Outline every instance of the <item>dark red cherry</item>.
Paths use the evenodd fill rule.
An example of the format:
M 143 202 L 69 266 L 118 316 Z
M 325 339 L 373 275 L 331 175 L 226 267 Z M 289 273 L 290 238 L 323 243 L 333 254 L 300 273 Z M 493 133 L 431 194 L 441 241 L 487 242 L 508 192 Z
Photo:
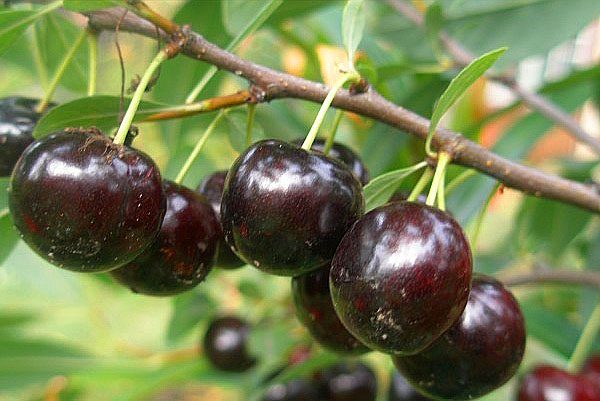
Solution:
M 38 100 L 19 97 L 7 97 L 0 100 L 0 177 L 6 176 L 10 175 L 18 159 L 29 144 L 33 142 L 32 131 L 40 116 L 35 110 Z
M 167 200 L 167 206 L 159 234 L 152 244 L 130 263 L 110 272 L 111 276 L 134 292 L 150 295 L 163 296 L 172 295 L 189 290 L 205 279 L 215 261 L 219 237 L 221 232 L 220 225 L 210 204 L 202 197 L 189 189 L 170 181 L 163 181 L 163 187 Z
M 262 401 L 320 401 L 318 388 L 314 382 L 310 380 L 300 378 L 292 380 L 286 383 L 281 383 L 270 385 L 262 399 Z
M 600 390 L 600 354 L 596 354 L 589 357 L 585 362 L 583 368 L 582 366 L 581 374 L 585 376 L 590 380 L 595 383 Z
M 329 263 L 342 236 L 364 211 L 364 201 L 360 183 L 342 163 L 317 152 L 307 151 L 290 144 L 275 140 L 266 140 L 254 144 L 238 157 L 227 175 L 221 208 L 221 219 L 226 240 L 245 261 L 266 272 L 279 275 L 294 276 L 316 269 Z
M 388 204 L 373 210 L 361 218 L 346 234 L 337 249 L 330 272 L 330 286 L 334 307 L 341 320 L 350 332 L 368 347 L 392 354 L 414 354 L 426 348 L 457 320 L 465 307 L 468 297 L 472 271 L 472 257 L 466 238 L 458 223 L 447 214 L 437 209 L 416 203 L 402 202 Z
M 428 401 L 433 400 L 417 392 L 413 386 L 401 375 L 398 372 L 394 371 L 391 376 L 389 392 L 388 393 L 388 401 Z
M 27 148 L 15 166 L 9 189 L 9 206 L 14 224 L 27 244 L 37 253 L 50 262 L 65 269 L 82 272 L 108 271 L 131 261 L 153 242 L 159 231 L 166 206 L 159 170 L 150 157 L 142 152 L 123 146 L 114 144 L 107 138 L 95 132 L 73 131 L 51 134 L 35 142 Z
M 198 187 L 197 192 L 205 196 L 210 203 L 220 223 L 220 215 L 221 202 L 225 180 L 227 173 L 226 169 L 221 171 L 217 171 L 205 177 Z M 222 231 L 221 230 L 216 266 L 227 269 L 234 269 L 245 265 L 245 262 L 238 258 L 225 241 Z
M 374 373 L 369 367 L 362 363 L 339 363 L 322 371 L 318 374 L 320 383 L 320 387 L 321 397 L 327 401 L 375 401 L 377 392 L 377 381 Z
M 334 142 L 328 153 L 329 157 L 339 160 L 345 164 L 359 180 L 362 185 L 366 185 L 370 180 L 370 176 L 367 168 L 357 154 L 350 148 L 338 142 Z M 326 140 L 318 137 L 313 143 L 311 150 L 323 152 Z M 305 141 L 302 137 L 291 142 L 297 145 L 301 145 Z
M 593 382 L 589 380 L 583 375 L 574 375 L 555 367 L 544 365 L 540 365 L 522 377 L 519 385 L 518 394 L 518 401 L 596 401 L 600 400 L 600 390 L 594 386 Z
M 425 395 L 446 400 L 463 400 L 481 397 L 499 387 L 509 380 L 516 372 L 522 359 L 525 347 L 525 328 L 523 316 L 517 302 L 510 292 L 499 282 L 487 276 L 476 275 L 473 280 L 468 303 L 462 315 L 456 323 L 427 349 L 416 355 L 392 357 L 399 371 L 411 384 Z
M 292 293 L 295 304 L 297 318 L 308 330 L 312 336 L 325 348 L 339 353 L 358 354 L 367 352 L 368 348 L 357 340 L 342 324 L 334 309 L 329 288 L 329 267 L 292 278 Z
M 208 359 L 214 367 L 220 370 L 232 372 L 242 372 L 248 370 L 256 363 L 256 359 L 250 355 L 247 349 L 247 344 L 249 329 L 249 325 L 243 320 L 233 316 L 225 316 L 212 321 L 207 331 L 203 340 L 203 349 Z

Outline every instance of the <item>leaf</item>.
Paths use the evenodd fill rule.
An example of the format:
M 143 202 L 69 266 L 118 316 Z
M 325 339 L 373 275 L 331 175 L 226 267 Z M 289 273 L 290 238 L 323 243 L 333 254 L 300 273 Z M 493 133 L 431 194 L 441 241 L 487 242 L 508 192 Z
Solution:
M 425 13 L 424 20 L 425 31 L 433 50 L 439 60 L 441 53 L 439 45 L 439 38 L 438 36 L 444 22 L 444 18 L 441 5 L 437 2 L 431 5 L 427 8 Z
M 36 12 L 25 10 L 18 10 L 14 11 L 0 11 L 0 54 L 1 54 L 10 47 L 27 28 L 32 23 L 36 20 Z
M 63 129 L 67 127 L 87 127 L 94 126 L 105 132 L 105 133 L 118 125 L 119 109 L 119 97 L 99 95 L 95 96 L 82 98 L 63 104 L 52 109 L 40 119 L 35 128 L 33 134 L 35 138 L 40 138 L 46 135 Z M 152 114 L 168 108 L 166 105 L 147 101 L 142 101 L 133 121 L 138 121 Z M 126 98 L 124 104 L 124 109 L 126 109 L 130 99 Z
M 173 312 L 171 316 L 167 331 L 167 340 L 172 343 L 178 341 L 193 329 L 198 327 L 201 322 L 206 321 L 214 315 L 217 306 L 215 300 L 208 295 L 208 293 L 200 288 L 194 290 L 181 295 L 174 299 L 173 308 Z
M 221 2 L 223 18 L 223 24 L 231 36 L 243 35 L 243 37 L 247 36 L 266 21 L 270 15 L 272 15 L 283 2 L 283 0 L 271 0 L 258 2 L 254 1 L 240 0 L 229 0 Z M 254 27 L 251 29 L 248 27 Z
M 123 3 L 118 1 L 112 0 L 92 0 L 94 1 L 86 0 L 63 0 L 63 5 L 65 9 L 72 11 L 81 12 L 85 12 L 103 9 L 113 7 Z
M 364 4 L 364 0 L 348 0 L 343 12 L 342 23 L 342 33 L 343 43 L 348 55 L 348 65 L 353 67 L 354 54 L 362 39 L 366 21 L 365 15 Z
M 2 209 L 4 210 L 0 210 L 0 265 L 10 253 L 18 241 L 19 240 L 19 236 L 17 232 L 13 226 L 12 221 L 9 214 L 7 209 Z
M 429 130 L 430 135 L 435 131 L 440 120 L 445 113 L 466 90 L 493 65 L 496 60 L 508 49 L 506 48 L 500 48 L 485 54 L 474 60 L 468 65 L 453 79 L 436 104 L 435 104 L 431 119 Z
M 400 185 L 403 179 L 414 172 L 426 166 L 425 161 L 414 166 L 389 172 L 381 175 L 371 180 L 364 188 L 365 206 L 365 210 L 369 211 L 388 202 L 389 199 L 394 193 Z
M 246 139 L 247 115 L 247 111 L 234 111 L 226 113 L 225 117 L 227 124 L 227 133 L 231 145 L 234 150 L 241 152 L 246 148 Z M 258 121 L 255 120 L 252 127 L 252 141 L 254 142 L 265 138 L 264 130 Z
M 250 355 L 254 355 L 260 360 L 261 364 L 275 364 L 281 360 L 281 356 L 286 354 L 289 350 L 296 342 L 293 336 L 290 334 L 292 326 L 290 320 L 280 320 L 278 321 L 270 321 L 268 325 L 258 325 L 253 327 L 248 336 L 248 346 Z

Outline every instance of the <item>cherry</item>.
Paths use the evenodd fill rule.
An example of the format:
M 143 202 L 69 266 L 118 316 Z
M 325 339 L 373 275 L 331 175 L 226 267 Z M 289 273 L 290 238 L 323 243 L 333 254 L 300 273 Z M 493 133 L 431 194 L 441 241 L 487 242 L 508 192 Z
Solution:
M 459 320 L 427 349 L 418 354 L 409 356 L 394 356 L 393 360 L 400 373 L 416 388 L 427 396 L 448 400 L 461 400 L 478 398 L 501 386 L 515 374 L 522 359 L 525 347 L 525 329 L 523 316 L 517 302 L 509 291 L 499 282 L 487 276 L 476 275 L 473 281 L 468 303 Z
M 596 354 L 589 357 L 585 362 L 583 368 L 582 366 L 581 374 L 585 375 L 590 381 L 594 382 L 596 386 L 600 389 L 600 354 Z
M 203 347 L 207 357 L 214 367 L 223 371 L 236 372 L 242 372 L 248 370 L 256 363 L 256 359 L 248 353 L 247 346 L 247 339 L 249 331 L 249 325 L 242 319 L 232 316 L 225 316 L 216 319 L 211 322 L 203 340 Z
M 388 401 L 428 401 L 432 398 L 428 398 L 421 394 L 417 392 L 413 386 L 401 375 L 397 372 L 394 371 L 391 376 L 391 380 L 390 385 L 388 396 Z
M 158 168 L 147 154 L 121 145 L 116 145 L 96 131 L 71 130 L 50 135 L 35 142 L 26 149 L 15 166 L 9 189 L 9 206 L 14 224 L 27 244 L 37 253 L 50 262 L 65 269 L 82 272 L 97 272 L 111 270 L 131 261 L 153 242 L 159 231 L 166 204 Z
M 339 363 L 320 372 L 319 377 L 322 398 L 327 401 L 375 401 L 377 392 L 377 381 L 374 373 L 369 367 L 362 363 Z
M 221 202 L 225 180 L 227 173 L 226 169 L 221 171 L 217 171 L 207 176 L 200 184 L 197 189 L 197 192 L 203 195 L 207 198 L 220 222 L 220 214 Z M 238 258 L 226 242 L 221 229 L 216 266 L 227 269 L 234 269 L 245 265 L 245 262 Z
M 329 268 L 325 268 L 292 278 L 292 293 L 295 304 L 297 318 L 309 331 L 312 336 L 325 348 L 339 353 L 358 354 L 367 352 L 368 348 L 361 343 L 344 327 L 334 309 L 329 288 Z
M 210 204 L 202 197 L 189 189 L 170 181 L 163 181 L 163 187 L 167 200 L 167 206 L 159 234 L 153 243 L 130 263 L 110 272 L 110 275 L 122 284 L 128 286 L 133 292 L 159 296 L 172 295 L 189 290 L 204 280 L 214 263 L 216 255 L 219 236 L 221 232 L 219 223 Z
M 33 142 L 32 131 L 40 116 L 35 110 L 38 100 L 19 97 L 7 97 L 0 100 L 0 177 L 9 176 L 11 173 L 18 159 L 29 144 Z
M 388 203 L 366 214 L 350 229 L 341 242 L 333 259 L 330 274 L 330 286 L 334 307 L 341 320 L 350 332 L 368 347 L 392 354 L 414 354 L 426 348 L 458 319 L 466 304 L 469 292 L 472 269 L 472 257 L 466 238 L 458 223 L 447 214 L 431 207 L 411 202 Z
M 340 162 L 313 151 L 306 151 L 293 145 L 276 140 L 258 141 L 239 156 L 231 168 L 226 179 L 221 208 L 221 219 L 226 240 L 245 261 L 266 272 L 278 275 L 291 276 L 299 275 L 329 263 L 339 242 L 347 230 L 361 215 L 364 209 L 364 200 L 359 182 L 349 170 Z
M 574 375 L 555 367 L 544 365 L 540 365 L 535 368 L 524 376 L 520 381 L 518 393 L 518 401 L 596 401 L 600 400 L 600 389 L 596 388 L 592 382 L 582 375 Z
M 320 401 L 318 389 L 314 382 L 302 378 L 292 380 L 286 383 L 281 383 L 270 385 L 262 399 L 264 401 Z
M 369 182 L 370 178 L 368 170 L 358 155 L 350 148 L 338 142 L 334 142 L 328 153 L 329 157 L 339 160 L 345 164 L 359 180 L 363 186 Z M 313 143 L 311 150 L 316 151 L 323 152 L 326 140 L 318 137 Z M 301 145 L 305 139 L 300 138 L 293 141 L 294 144 Z

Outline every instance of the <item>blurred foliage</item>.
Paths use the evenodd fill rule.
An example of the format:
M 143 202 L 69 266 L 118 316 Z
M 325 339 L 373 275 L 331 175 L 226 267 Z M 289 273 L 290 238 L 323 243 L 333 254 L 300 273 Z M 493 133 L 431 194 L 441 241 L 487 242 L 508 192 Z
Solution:
M 214 269 L 206 281 L 194 290 L 171 299 L 151 298 L 132 294 L 103 275 L 85 276 L 58 270 L 34 255 L 18 238 L 5 211 L 8 180 L 0 178 L 0 400 L 41 400 L 62 376 L 60 400 L 150 400 L 155 394 L 175 388 L 216 389 L 210 399 L 256 399 L 264 387 L 264 378 L 285 362 L 293 346 L 312 342 L 294 316 L 287 279 L 265 275 L 249 267 L 234 271 Z M 428 32 L 420 31 L 381 1 L 367 1 L 365 33 L 359 51 L 357 67 L 378 91 L 399 105 L 430 118 L 436 100 L 458 72 L 441 66 L 432 34 L 443 28 L 477 55 L 502 46 L 510 48 L 494 67 L 499 71 L 508 71 L 530 56 L 545 57 L 552 48 L 571 39 L 600 14 L 600 2 L 593 0 L 441 0 L 428 15 Z M 557 267 L 600 270 L 600 226 L 596 216 L 559 203 L 526 197 L 508 190 L 493 200 L 482 226 L 480 242 L 475 249 L 476 270 L 491 273 L 527 270 L 535 260 Z M 21 95 L 40 98 L 59 62 L 81 29 L 69 13 L 46 13 L 43 5 L 16 2 L 9 9 L 0 7 L 0 96 Z M 298 73 L 311 80 L 323 80 L 316 48 L 324 44 L 341 46 L 342 1 L 286 0 L 260 29 L 242 42 L 236 53 L 254 62 Z M 538 360 L 564 364 L 599 294 L 584 289 L 546 287 L 515 290 L 527 319 L 529 342 L 523 370 Z M 75 125 L 96 124 L 107 130 L 117 125 L 120 73 L 113 33 L 100 34 L 97 97 L 86 98 L 88 68 L 86 43 L 77 53 L 60 84 L 54 100 L 71 106 L 44 122 L 50 131 L 69 121 Z M 461 128 L 470 139 L 479 140 L 486 129 L 504 118 L 511 117 L 491 149 L 514 161 L 528 162 L 531 150 L 553 125 L 537 113 L 514 113 L 519 104 L 491 113 L 482 111 L 482 98 L 470 90 L 442 124 Z M 337 138 L 361 154 L 373 177 L 414 164 L 423 158 L 422 144 L 383 124 L 346 113 Z M 262 361 L 246 375 L 226 374 L 214 370 L 197 354 L 200 336 L 212 316 L 228 312 L 237 313 L 255 324 L 250 345 Z M 237 32 L 255 17 L 261 3 L 232 0 L 147 1 L 150 6 L 192 28 L 220 46 L 226 46 Z M 153 156 L 166 177 L 173 179 L 214 114 L 207 114 L 174 121 L 141 124 L 136 145 Z M 194 188 L 206 174 L 229 166 L 243 147 L 246 109 L 232 110 L 210 138 L 184 183 Z M 280 138 L 288 140 L 306 135 L 319 105 L 296 100 L 281 100 L 257 106 L 254 138 Z M 159 79 L 141 109 L 181 104 L 210 66 L 182 56 L 163 64 Z M 600 66 L 580 70 L 571 64 L 563 79 L 542 84 L 541 92 L 569 112 L 579 110 L 585 102 L 598 102 Z M 474 218 L 496 182 L 477 174 L 458 187 L 448 198 L 448 208 L 469 232 Z M 123 33 L 119 34 L 128 80 L 145 69 L 157 47 L 153 40 Z M 539 161 L 537 166 L 582 182 L 592 179 L 596 163 L 581 161 L 571 153 Z M 277 381 L 309 374 L 315 368 L 340 359 L 313 344 L 314 357 L 278 375 Z M 203 90 L 201 98 L 232 92 L 247 85 L 241 78 L 219 71 Z M 384 394 L 391 363 L 384 355 L 372 353 L 363 358 L 377 370 Z M 483 399 L 490 401 L 510 400 L 514 381 Z M 449 181 L 465 169 L 454 165 L 448 172 Z M 402 188 L 409 191 L 416 177 L 403 179 Z M 331 112 L 324 126 L 331 124 Z

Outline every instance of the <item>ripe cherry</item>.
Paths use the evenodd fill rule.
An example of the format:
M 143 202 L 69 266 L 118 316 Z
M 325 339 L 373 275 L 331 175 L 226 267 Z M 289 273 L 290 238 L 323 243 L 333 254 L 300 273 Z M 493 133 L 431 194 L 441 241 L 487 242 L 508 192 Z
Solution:
M 337 142 L 334 142 L 328 153 L 329 157 L 339 160 L 345 164 L 359 180 L 363 186 L 369 182 L 370 176 L 367 168 L 357 154 L 347 146 Z M 318 137 L 313 143 L 311 150 L 316 151 L 323 152 L 326 140 Z M 304 139 L 300 138 L 293 141 L 292 143 L 299 145 L 303 143 Z
M 296 309 L 296 315 L 299 320 L 309 331 L 312 336 L 324 347 L 335 352 L 351 354 L 358 354 L 367 352 L 368 348 L 357 340 L 342 324 L 334 309 L 329 288 L 329 268 L 324 268 L 292 278 L 292 293 Z
M 555 367 L 544 365 L 540 365 L 535 368 L 524 376 L 520 381 L 518 393 L 518 401 L 596 401 L 600 400 L 600 389 L 594 386 L 593 382 L 582 375 L 574 375 Z
M 517 302 L 509 291 L 499 282 L 487 276 L 479 275 L 474 277 L 468 303 L 459 320 L 427 349 L 416 355 L 393 357 L 394 363 L 402 375 L 416 388 L 427 396 L 448 400 L 463 400 L 481 397 L 499 387 L 511 378 L 516 372 L 524 354 L 525 344 L 525 328 L 523 316 Z
M 279 275 L 294 276 L 316 269 L 329 263 L 342 236 L 360 216 L 365 208 L 361 185 L 351 172 L 340 162 L 313 151 L 306 151 L 293 145 L 275 140 L 256 142 L 236 159 L 227 176 L 221 208 L 221 217 L 226 240 L 245 261 L 266 272 Z
M 320 401 L 318 388 L 313 381 L 301 378 L 299 379 L 294 379 L 286 383 L 281 383 L 270 385 L 262 399 L 264 401 Z
M 9 176 L 11 173 L 18 159 L 29 144 L 33 142 L 32 131 L 40 116 L 35 110 L 38 101 L 34 99 L 30 99 L 21 97 L 7 97 L 0 100 L 0 177 Z
M 225 179 L 227 174 L 226 170 L 217 171 L 207 176 L 200 184 L 197 189 L 197 192 L 205 196 L 210 203 L 220 223 L 221 217 L 220 209 Z M 216 266 L 227 269 L 233 269 L 246 265 L 231 249 L 225 240 L 221 228 Z
M 596 354 L 589 357 L 585 362 L 583 368 L 582 366 L 581 374 L 585 376 L 590 380 L 595 383 L 595 384 L 600 390 L 600 354 Z
M 375 401 L 377 392 L 377 381 L 374 373 L 369 367 L 362 363 L 340 363 L 321 371 L 319 375 L 321 397 L 325 400 L 330 401 Z
M 44 259 L 65 269 L 82 272 L 108 271 L 131 261 L 153 242 L 159 231 L 166 205 L 159 169 L 145 153 L 120 145 L 113 144 L 109 139 L 95 131 L 72 130 L 49 135 L 35 142 L 27 148 L 15 166 L 9 189 L 9 206 L 14 224 L 27 244 Z
M 391 380 L 388 395 L 388 401 L 428 401 L 433 400 L 417 392 L 413 386 L 401 375 L 398 372 L 394 371 L 391 376 Z
M 407 355 L 422 351 L 452 325 L 460 317 L 468 298 L 472 269 L 472 259 L 470 249 L 462 229 L 448 214 L 428 206 L 407 202 L 388 204 L 373 210 L 361 218 L 346 234 L 337 249 L 330 272 L 330 286 L 334 307 L 341 320 L 349 331 L 368 347 L 388 353 Z
M 218 318 L 211 322 L 203 340 L 203 348 L 209 361 L 218 369 L 231 372 L 242 372 L 248 370 L 256 363 L 256 359 L 250 355 L 247 349 L 247 344 L 249 329 L 249 325 L 243 320 L 233 316 L 227 316 Z
M 220 225 L 210 204 L 202 197 L 189 189 L 170 181 L 163 181 L 163 187 L 167 200 L 167 206 L 159 234 L 152 244 L 130 263 L 110 272 L 110 275 L 122 284 L 130 288 L 133 292 L 161 296 L 172 295 L 189 290 L 204 280 L 214 263 L 220 234 Z

